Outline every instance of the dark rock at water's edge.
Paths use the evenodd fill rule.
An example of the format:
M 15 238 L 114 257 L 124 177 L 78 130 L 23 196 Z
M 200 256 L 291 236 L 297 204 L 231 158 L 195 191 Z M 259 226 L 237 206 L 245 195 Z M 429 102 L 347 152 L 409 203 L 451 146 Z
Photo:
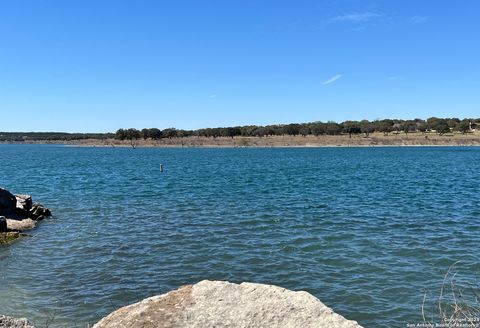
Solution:
M 15 196 L 8 191 L 4 189 L 0 188 L 0 212 L 3 209 L 15 208 L 16 206 L 16 200 Z
M 21 236 L 21 232 L 27 230 L 32 229 L 36 226 L 37 222 L 51 216 L 51 211 L 39 203 L 33 203 L 31 195 L 15 195 L 5 189 L 0 188 L 0 244 L 10 242 Z
M 7 223 L 6 218 L 2 216 L 1 218 L 0 216 L 0 233 L 5 232 L 9 231 L 8 230 L 7 227 Z
M 35 328 L 27 319 L 21 318 L 19 319 L 2 315 L 0 315 L 0 328 Z
M 33 203 L 33 204 L 30 210 L 29 211 L 30 214 L 29 215 L 32 219 L 37 220 L 41 220 L 49 216 L 51 216 L 51 211 L 47 208 L 45 208 L 42 204 L 38 203 Z

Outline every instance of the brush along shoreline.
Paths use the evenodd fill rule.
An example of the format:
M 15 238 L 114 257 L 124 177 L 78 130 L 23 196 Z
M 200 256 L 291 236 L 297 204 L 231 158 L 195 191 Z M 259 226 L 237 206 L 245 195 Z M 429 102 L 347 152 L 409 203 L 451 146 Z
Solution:
M 84 147 L 167 147 L 183 147 L 187 148 L 206 147 L 214 148 L 271 147 L 379 147 L 412 146 L 480 146 L 480 133 L 469 133 L 465 134 L 455 133 L 441 135 L 433 133 L 404 133 L 384 135 L 383 133 L 372 133 L 367 136 L 363 135 L 324 135 L 288 136 L 244 137 L 240 136 L 230 137 L 199 137 L 195 136 L 183 137 L 163 138 L 155 140 L 149 139 L 120 140 L 116 139 L 79 139 L 66 141 L 52 140 L 30 140 L 2 143 L 25 144 L 59 144 Z

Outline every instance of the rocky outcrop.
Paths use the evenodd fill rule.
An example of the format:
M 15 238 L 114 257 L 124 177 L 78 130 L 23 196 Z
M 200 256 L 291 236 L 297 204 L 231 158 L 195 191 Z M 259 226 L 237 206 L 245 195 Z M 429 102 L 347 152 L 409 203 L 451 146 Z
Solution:
M 36 328 L 32 325 L 31 325 L 27 319 L 21 318 L 19 319 L 2 315 L 0 315 L 0 328 Z
M 156 328 L 185 327 L 192 328 L 215 327 L 226 327 L 233 328 L 248 327 L 317 328 L 362 328 L 354 321 L 348 320 L 333 311 L 312 295 L 304 291 L 296 292 L 275 286 L 251 283 L 234 284 L 229 282 L 204 280 L 194 285 L 188 285 L 163 295 L 151 297 L 137 303 L 121 308 L 99 321 L 93 328 Z
M 12 193 L 5 189 L 0 188 L 0 243 L 8 242 L 21 235 L 18 233 L 20 232 L 32 229 L 36 226 L 36 223 L 51 215 L 51 211 L 38 203 L 33 203 L 31 195 L 13 195 Z

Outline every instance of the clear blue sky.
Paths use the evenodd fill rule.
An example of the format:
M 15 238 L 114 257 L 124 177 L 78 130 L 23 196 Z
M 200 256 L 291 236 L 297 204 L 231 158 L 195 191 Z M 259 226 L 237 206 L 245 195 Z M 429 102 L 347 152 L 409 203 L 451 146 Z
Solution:
M 14 0 L 0 2 L 0 131 L 39 131 L 104 132 L 123 127 L 174 127 L 186 129 L 221 126 L 357 119 L 451 117 L 480 117 L 480 1 L 355 0 L 309 1 L 216 0 L 132 1 L 107 0 L 81 1 Z

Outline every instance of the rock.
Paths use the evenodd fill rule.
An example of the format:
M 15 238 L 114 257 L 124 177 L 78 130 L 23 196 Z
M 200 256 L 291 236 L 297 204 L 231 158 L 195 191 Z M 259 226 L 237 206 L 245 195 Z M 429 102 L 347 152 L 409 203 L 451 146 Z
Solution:
M 25 219 L 30 218 L 34 220 L 41 220 L 46 217 L 51 216 L 51 212 L 49 209 L 38 203 L 33 203 L 30 195 L 14 195 L 8 191 L 4 189 L 0 188 L 0 215 L 4 216 L 10 219 L 21 220 Z
M 0 210 L 7 209 L 15 209 L 16 207 L 16 201 L 17 203 L 15 196 L 8 191 L 2 188 L 0 188 Z
M 1 216 L 0 217 L 0 232 L 7 232 L 7 222 L 5 217 Z
M 15 195 L 16 199 L 16 207 L 26 211 L 30 211 L 32 207 L 32 197 L 29 195 Z
M 36 224 L 34 220 L 30 219 L 18 220 L 10 219 L 6 219 L 7 227 L 8 230 L 13 231 L 24 231 L 29 230 L 35 228 Z
M 121 308 L 99 321 L 93 328 L 125 328 L 156 327 L 160 328 L 179 327 L 199 328 L 208 327 L 227 327 L 232 328 L 249 327 L 318 328 L 362 328 L 355 321 L 351 321 L 334 312 L 315 297 L 305 291 L 295 292 L 277 286 L 249 283 L 236 284 L 227 282 L 205 280 L 193 285 L 188 285 L 162 295 L 149 298 L 137 303 Z
M 12 209 L 4 209 L 1 214 L 7 218 L 11 219 L 20 220 L 27 218 L 30 216 L 30 213 L 19 208 L 16 208 Z
M 35 228 L 36 222 L 41 220 L 48 216 L 51 216 L 51 212 L 49 209 L 38 203 L 32 203 L 32 199 L 30 195 L 14 195 L 8 191 L 0 187 L 0 244 L 8 243 L 16 239 L 23 234 L 19 232 Z
M 27 319 L 21 318 L 19 319 L 2 315 L 0 315 L 0 328 L 35 328 Z
M 30 212 L 30 217 L 35 220 L 41 220 L 45 218 L 46 217 L 51 216 L 51 212 L 47 207 L 46 209 L 43 205 L 38 203 L 34 203 L 31 208 L 29 214 Z

